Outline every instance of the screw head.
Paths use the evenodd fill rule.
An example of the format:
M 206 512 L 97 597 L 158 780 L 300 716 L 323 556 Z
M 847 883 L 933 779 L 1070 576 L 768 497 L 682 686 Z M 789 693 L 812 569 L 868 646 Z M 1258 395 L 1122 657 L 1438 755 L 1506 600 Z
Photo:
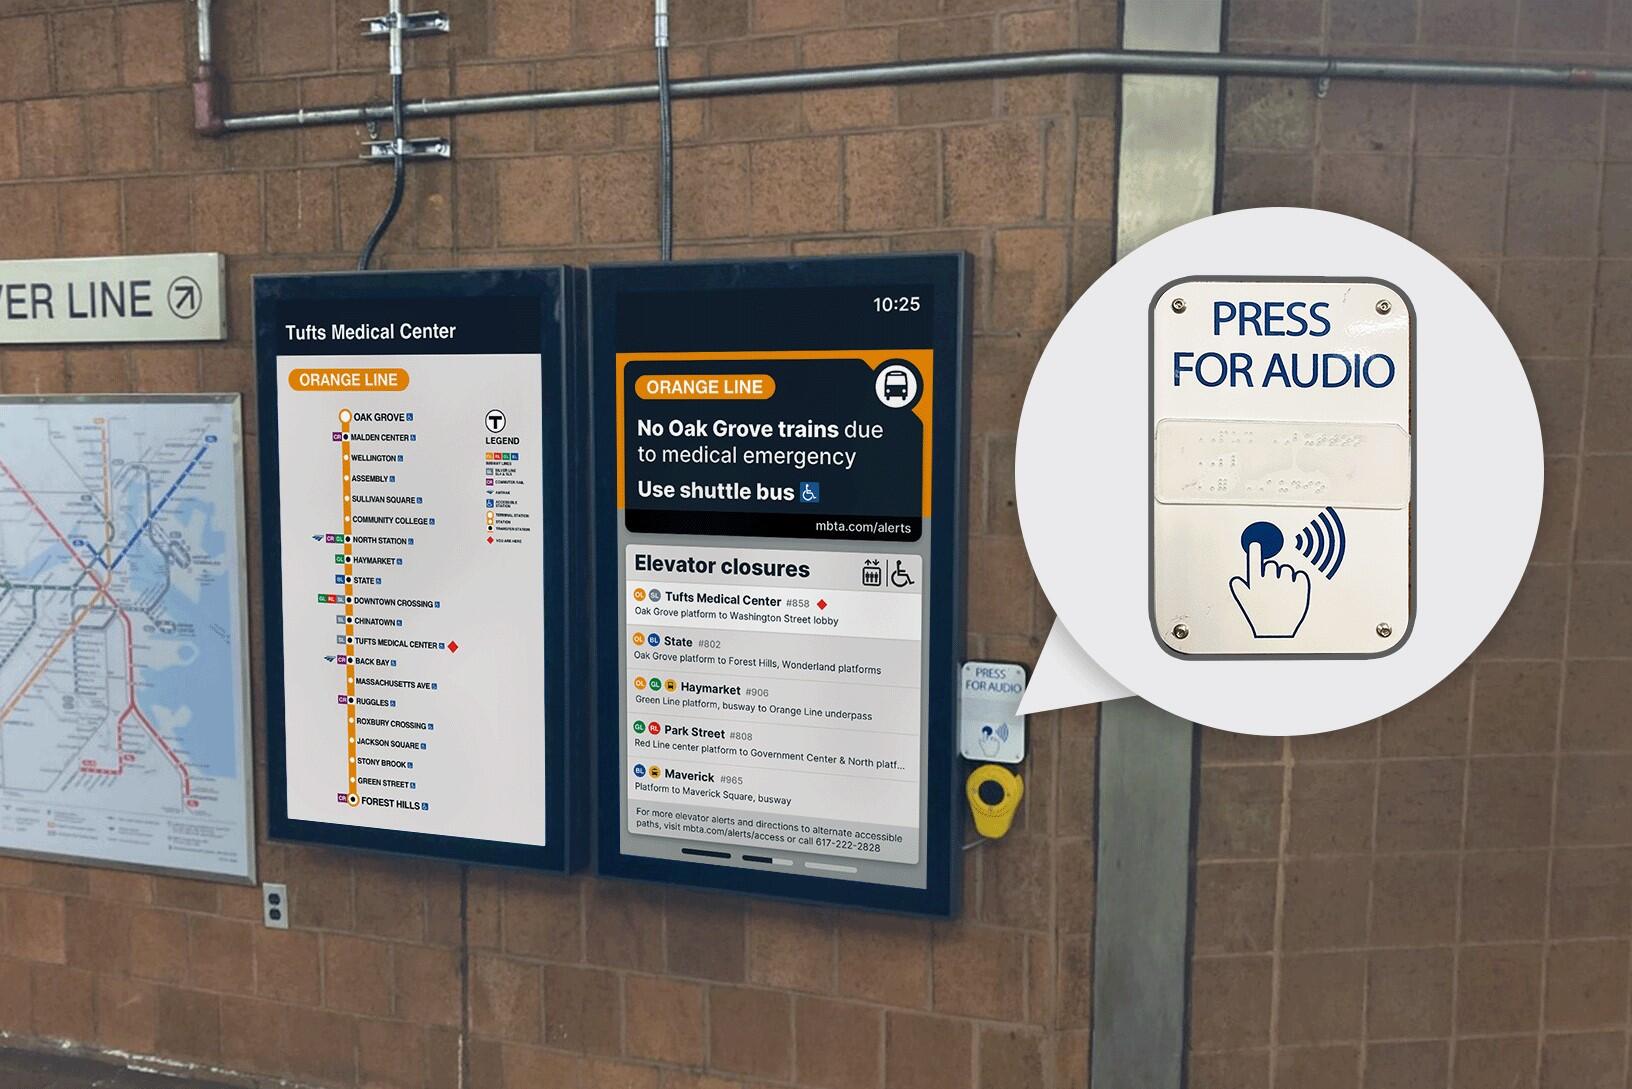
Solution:
M 1174 639 L 1181 640 L 1186 639 L 1190 633 L 1187 625 L 1183 623 L 1176 623 L 1171 630 L 1171 634 Z
M 1171 308 L 1174 313 L 1181 314 L 1185 312 L 1187 308 L 1187 304 L 1183 298 L 1174 298 L 1171 303 Z
M 1385 639 L 1391 637 L 1393 630 L 1391 624 L 1384 622 L 1378 623 L 1375 630 L 1378 636 Z
M 1392 309 L 1392 304 L 1388 299 L 1378 300 L 1375 309 L 1381 315 L 1386 315 L 1390 313 Z

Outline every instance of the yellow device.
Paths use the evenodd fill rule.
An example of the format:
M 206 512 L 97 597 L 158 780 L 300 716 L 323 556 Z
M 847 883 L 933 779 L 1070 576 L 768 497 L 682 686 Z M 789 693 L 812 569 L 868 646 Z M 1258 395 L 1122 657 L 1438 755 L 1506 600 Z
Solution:
M 1000 838 L 1008 832 L 1024 792 L 1023 779 L 1007 768 L 996 764 L 985 764 L 976 768 L 966 780 L 966 794 L 978 833 L 985 838 Z

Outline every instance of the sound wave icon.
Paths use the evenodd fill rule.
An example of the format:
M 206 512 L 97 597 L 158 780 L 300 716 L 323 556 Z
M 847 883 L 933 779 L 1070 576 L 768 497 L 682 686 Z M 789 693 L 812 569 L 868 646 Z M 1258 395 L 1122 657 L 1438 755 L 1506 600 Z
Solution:
M 1335 575 L 1341 566 L 1346 552 L 1346 532 L 1343 524 L 1335 509 L 1327 507 L 1310 522 L 1295 538 L 1294 547 L 1319 571 L 1329 580 Z

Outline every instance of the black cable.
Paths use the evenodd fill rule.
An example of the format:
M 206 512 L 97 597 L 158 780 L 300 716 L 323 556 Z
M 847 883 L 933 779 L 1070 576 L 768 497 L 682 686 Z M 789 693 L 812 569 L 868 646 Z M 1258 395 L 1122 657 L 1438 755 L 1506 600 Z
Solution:
M 665 262 L 672 260 L 673 252 L 673 163 L 672 110 L 669 79 L 668 46 L 660 45 L 656 47 L 660 137 L 659 207 L 660 259 Z
M 357 267 L 360 272 L 368 269 L 377 246 L 393 222 L 402 204 L 405 187 L 405 156 L 403 75 L 396 73 L 392 77 L 392 109 L 394 142 L 392 195 L 385 211 L 370 235 L 359 257 Z

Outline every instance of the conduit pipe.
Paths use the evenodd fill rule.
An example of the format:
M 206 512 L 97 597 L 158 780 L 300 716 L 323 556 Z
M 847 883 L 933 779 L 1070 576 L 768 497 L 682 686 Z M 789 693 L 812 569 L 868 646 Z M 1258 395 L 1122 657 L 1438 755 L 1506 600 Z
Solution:
M 1340 57 L 1320 55 L 1245 55 L 1124 50 L 1070 50 L 686 79 L 670 82 L 669 93 L 675 98 L 702 98 L 997 78 L 1086 73 L 1225 76 L 1307 79 L 1324 82 L 1331 79 L 1574 88 L 1632 89 L 1632 68 L 1422 59 Z M 424 99 L 405 106 L 409 118 L 428 118 L 514 111 L 623 104 L 658 100 L 659 88 L 655 82 L 594 88 Z M 391 117 L 390 106 L 358 105 L 221 117 L 219 133 L 227 133 L 380 121 Z
M 203 135 L 220 135 L 225 131 L 222 110 L 220 82 L 214 70 L 211 25 L 211 0 L 197 0 L 197 68 L 192 86 L 195 123 L 195 131 Z

